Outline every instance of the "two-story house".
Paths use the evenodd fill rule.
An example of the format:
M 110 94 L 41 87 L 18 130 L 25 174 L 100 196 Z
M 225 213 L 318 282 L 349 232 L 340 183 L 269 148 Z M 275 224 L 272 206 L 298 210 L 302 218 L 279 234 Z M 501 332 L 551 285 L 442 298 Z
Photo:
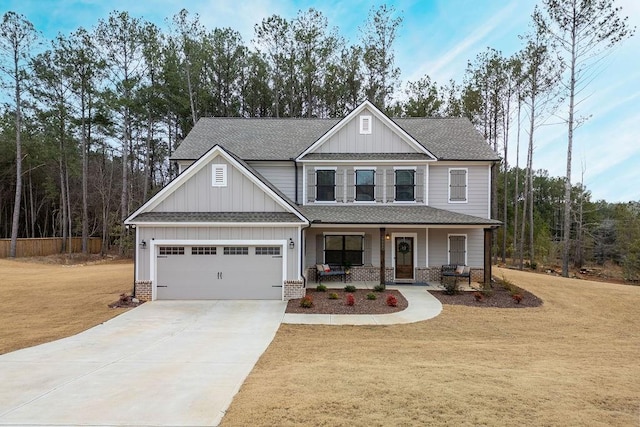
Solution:
M 416 283 L 438 281 L 442 264 L 470 265 L 474 281 L 486 281 L 490 272 L 489 254 L 491 230 L 501 224 L 490 216 L 492 166 L 499 160 L 468 120 L 459 118 L 390 118 L 366 101 L 343 119 L 201 118 L 172 156 L 181 171 L 176 178 L 126 219 L 126 225 L 136 228 L 136 295 L 143 299 L 286 299 L 302 296 L 308 283 L 316 281 L 316 264 L 349 265 L 353 281 Z

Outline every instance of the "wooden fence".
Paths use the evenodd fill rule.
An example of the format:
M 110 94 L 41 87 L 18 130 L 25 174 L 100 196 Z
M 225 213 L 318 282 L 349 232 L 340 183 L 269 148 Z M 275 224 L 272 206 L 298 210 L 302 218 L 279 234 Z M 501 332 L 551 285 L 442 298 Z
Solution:
M 42 256 L 57 254 L 61 253 L 63 238 L 59 237 L 51 238 L 21 238 L 17 239 L 16 256 L 19 257 Z M 96 254 L 101 252 L 101 238 L 98 237 L 88 238 L 88 252 L 91 254 Z M 80 254 L 82 246 L 82 238 L 79 237 L 67 238 L 67 245 L 71 247 L 71 252 Z M 11 239 L 0 239 L 0 258 L 5 258 L 9 257 Z

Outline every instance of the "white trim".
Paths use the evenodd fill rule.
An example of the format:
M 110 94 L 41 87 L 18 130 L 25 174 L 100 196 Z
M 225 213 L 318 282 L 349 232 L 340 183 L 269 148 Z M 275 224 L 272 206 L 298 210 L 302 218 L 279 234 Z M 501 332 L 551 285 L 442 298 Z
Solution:
M 227 164 L 216 164 L 214 163 L 210 166 L 212 167 L 212 171 L 211 175 L 212 179 L 212 187 L 227 187 Z
M 174 227 L 178 228 L 189 227 L 275 227 L 298 227 L 302 224 L 298 222 L 223 222 L 169 222 L 164 221 L 160 222 L 133 222 L 138 227 Z
M 397 166 L 393 168 L 393 199 L 391 204 L 417 204 L 416 197 L 416 182 L 417 168 L 416 166 L 410 167 L 401 166 Z M 412 200 L 401 201 L 395 200 L 397 195 L 396 186 L 397 186 L 396 179 L 397 178 L 396 173 L 397 171 L 401 171 L 404 170 L 414 170 L 414 185 L 413 183 L 414 191 L 414 199 Z M 389 203 L 389 200 L 386 200 L 386 203 Z
M 417 246 L 418 240 L 417 233 L 411 233 L 391 232 L 391 244 L 392 264 L 394 272 L 393 274 L 394 278 L 394 282 L 399 280 L 403 281 L 404 280 L 415 281 L 415 272 L 417 265 Z M 397 273 L 396 268 L 396 262 L 395 247 L 396 249 L 395 239 L 399 237 L 411 237 L 414 239 L 412 248 L 413 254 L 413 264 L 412 279 L 398 279 L 396 276 Z
M 363 110 L 368 109 L 372 115 L 376 117 L 384 123 L 400 136 L 404 141 L 418 152 L 426 154 L 434 160 L 438 160 L 435 156 L 421 144 L 406 132 L 369 101 L 365 101 L 357 107 L 346 116 L 315 142 L 305 149 L 295 160 L 298 161 L 307 154 L 314 151 L 328 140 L 354 118 L 361 114 Z
M 308 204 L 307 197 L 307 167 L 309 167 L 305 164 L 302 164 L 302 204 L 303 206 Z
M 367 135 L 372 134 L 372 125 L 373 121 L 371 115 L 362 115 L 360 116 L 359 117 L 359 121 L 360 125 L 359 132 L 360 134 Z M 365 123 L 368 123 L 368 126 L 365 126 Z
M 371 170 L 376 171 L 377 169 L 377 167 L 375 166 L 369 166 L 371 167 L 365 166 L 355 166 L 353 167 L 354 171 L 363 170 Z
M 314 167 L 314 169 L 315 173 L 316 172 L 320 170 L 328 170 L 337 171 L 337 166 L 318 166 Z
M 417 170 L 417 166 L 396 166 L 392 169 L 395 171 L 396 170 L 411 170 L 415 171 Z
M 274 246 L 282 246 L 282 282 L 281 300 L 284 300 L 284 283 L 287 279 L 288 259 L 287 255 L 288 249 L 288 239 L 280 240 L 198 240 L 186 239 L 182 240 L 178 239 L 156 240 L 152 240 L 148 243 L 149 251 L 149 277 L 152 283 L 152 300 L 157 300 L 157 262 L 156 247 L 168 245 L 193 246 L 193 245 L 200 246 L 244 245 L 251 246 L 265 245 Z
M 316 179 L 315 192 L 314 199 L 312 203 L 317 204 L 333 204 L 337 203 L 337 193 L 336 195 L 337 189 L 337 167 L 315 167 L 314 172 L 316 175 Z M 334 171 L 334 200 L 318 200 L 317 190 L 318 186 L 318 182 L 317 173 L 319 171 Z
M 468 196 L 469 178 L 469 169 L 465 167 L 450 167 L 447 172 L 448 176 L 448 195 L 447 202 L 450 204 L 468 204 L 469 200 Z M 461 170 L 465 171 L 465 201 L 451 201 L 451 171 Z
M 426 253 L 425 260 L 425 267 L 428 268 L 429 268 L 429 227 L 426 227 L 425 230 L 425 235 L 426 233 L 425 239 L 426 237 L 425 244 Z
M 266 193 L 279 205 L 286 211 L 294 214 L 306 224 L 310 222 L 293 206 L 270 188 L 233 157 L 229 154 L 220 146 L 216 144 L 195 162 L 152 197 L 133 213 L 126 218 L 124 224 L 136 224 L 131 220 L 141 213 L 151 211 L 185 182 L 202 169 L 217 156 L 222 156 L 229 163 L 241 172 L 248 179 Z
M 447 264 L 451 265 L 450 254 L 450 237 L 455 236 L 461 236 L 465 237 L 465 266 L 469 265 L 468 264 L 468 235 L 465 233 L 448 233 L 447 236 Z
M 405 163 L 415 165 L 427 164 L 437 162 L 433 159 L 412 160 L 404 159 L 389 160 L 381 159 L 336 159 L 332 160 L 314 159 L 300 159 L 295 162 L 306 164 L 311 163 L 316 163 L 320 164 L 325 163 L 330 164 L 343 163 L 347 163 L 351 164 L 355 163 L 374 164 L 394 164 Z M 386 153 L 374 153 L 382 156 Z
M 345 234 L 345 232 L 341 232 L 329 231 L 327 232 L 323 232 L 323 236 L 328 235 L 352 235 L 365 236 L 365 233 L 363 232 L 352 232 Z
M 358 204 L 374 204 L 378 203 L 375 198 L 376 188 L 376 167 L 370 167 L 362 166 L 364 167 L 354 166 L 354 175 L 353 196 L 353 202 L 351 203 Z M 357 200 L 357 171 L 373 171 L 373 200 L 369 201 Z M 345 187 L 346 191 L 348 191 L 347 186 L 348 182 L 346 182 Z M 345 197 L 345 203 L 348 199 L 348 197 Z
M 488 164 L 488 174 L 487 191 L 488 195 L 487 200 L 488 201 L 487 206 L 487 218 L 491 219 L 492 194 L 492 164 Z
M 497 226 L 494 224 L 462 224 L 464 225 L 456 224 L 391 224 L 387 223 L 369 224 L 348 224 L 323 222 L 321 223 L 312 223 L 309 227 L 314 229 L 321 228 L 370 228 L 374 229 L 383 227 L 397 229 L 413 229 L 426 227 L 436 229 L 483 229 Z
M 425 179 L 424 192 L 425 190 L 424 203 L 425 205 L 429 205 L 429 181 L 430 183 L 429 177 L 430 169 L 429 164 L 425 164 Z

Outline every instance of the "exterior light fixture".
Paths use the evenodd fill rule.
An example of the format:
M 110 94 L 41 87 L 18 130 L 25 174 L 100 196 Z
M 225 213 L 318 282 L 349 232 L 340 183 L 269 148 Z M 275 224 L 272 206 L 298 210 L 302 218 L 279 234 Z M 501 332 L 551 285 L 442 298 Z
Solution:
M 140 248 L 142 249 L 146 249 L 147 245 L 146 241 L 144 240 L 142 240 L 139 245 Z
M 290 238 L 289 241 L 289 249 L 294 249 L 295 245 L 295 244 L 292 238 Z
M 386 241 L 387 240 L 390 240 L 390 235 L 387 233 L 385 236 Z

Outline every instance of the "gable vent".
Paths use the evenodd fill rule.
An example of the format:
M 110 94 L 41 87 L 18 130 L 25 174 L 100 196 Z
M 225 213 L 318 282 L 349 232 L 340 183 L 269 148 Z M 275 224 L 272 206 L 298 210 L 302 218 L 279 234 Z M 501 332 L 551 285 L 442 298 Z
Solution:
M 367 115 L 368 116 L 360 116 L 360 134 L 371 134 L 372 132 L 372 117 Z
M 227 187 L 227 165 L 221 164 L 213 164 L 212 167 L 212 187 Z

